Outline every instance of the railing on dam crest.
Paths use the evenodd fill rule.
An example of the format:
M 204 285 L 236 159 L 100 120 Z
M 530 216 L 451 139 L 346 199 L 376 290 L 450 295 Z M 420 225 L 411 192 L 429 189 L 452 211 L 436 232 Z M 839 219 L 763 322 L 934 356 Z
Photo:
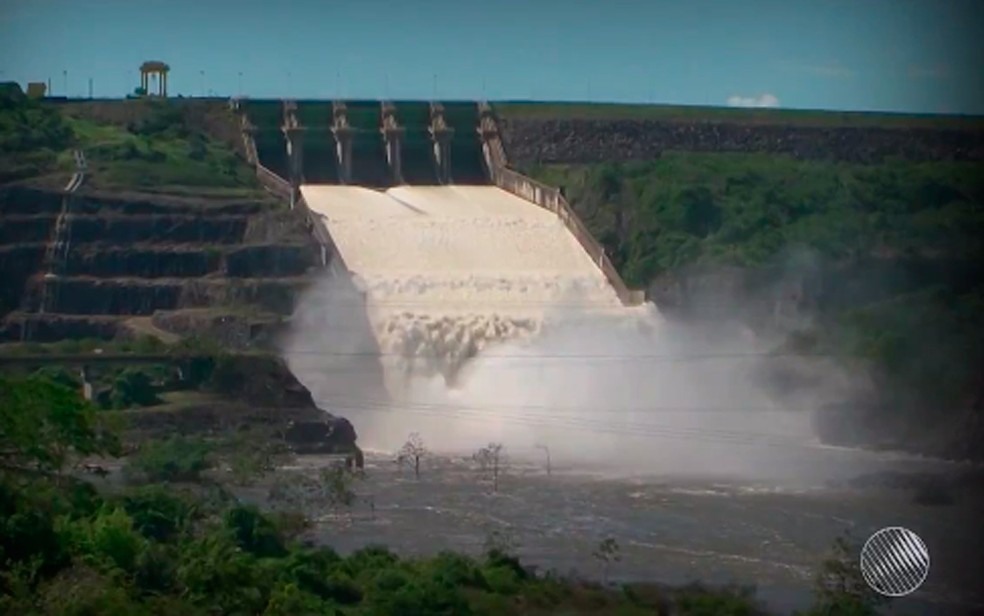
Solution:
M 490 108 L 487 103 L 480 103 L 481 124 L 479 130 L 483 140 L 483 148 L 492 181 L 496 186 L 538 205 L 554 213 L 565 225 L 598 267 L 615 291 L 623 305 L 636 306 L 645 302 L 645 291 L 628 288 L 621 276 L 608 257 L 603 246 L 597 241 L 558 189 L 535 180 L 508 167 L 506 155 Z

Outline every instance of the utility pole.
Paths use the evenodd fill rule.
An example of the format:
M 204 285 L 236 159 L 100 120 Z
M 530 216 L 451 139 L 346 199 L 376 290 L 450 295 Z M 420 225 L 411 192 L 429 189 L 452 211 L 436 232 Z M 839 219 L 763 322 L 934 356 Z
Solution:
M 89 99 L 93 99 L 93 79 L 90 77 L 88 80 L 88 95 Z
M 63 94 L 67 99 L 68 95 L 68 72 L 66 68 L 63 72 Z
M 242 82 L 243 74 L 240 70 L 240 72 L 238 72 L 238 96 L 241 97 L 243 96 L 243 91 Z
M 201 84 L 201 96 L 204 98 L 206 94 L 205 70 L 200 70 Z

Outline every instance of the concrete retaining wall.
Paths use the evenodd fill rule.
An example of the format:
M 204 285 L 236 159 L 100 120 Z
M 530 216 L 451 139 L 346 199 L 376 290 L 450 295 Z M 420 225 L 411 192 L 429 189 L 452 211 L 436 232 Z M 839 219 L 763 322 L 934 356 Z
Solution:
M 256 166 L 257 178 L 264 187 L 272 193 L 287 200 L 290 200 L 293 192 L 289 183 L 285 180 L 258 162 L 257 161 Z
M 565 225 L 602 272 L 615 291 L 622 303 L 627 306 L 641 305 L 645 300 L 645 291 L 629 289 L 605 253 L 604 247 L 596 240 L 563 196 L 558 188 L 549 186 L 528 177 L 508 167 L 505 152 L 497 131 L 494 118 L 486 104 L 480 104 L 481 122 L 480 131 L 483 136 L 483 150 L 492 179 L 495 185 L 556 214 Z

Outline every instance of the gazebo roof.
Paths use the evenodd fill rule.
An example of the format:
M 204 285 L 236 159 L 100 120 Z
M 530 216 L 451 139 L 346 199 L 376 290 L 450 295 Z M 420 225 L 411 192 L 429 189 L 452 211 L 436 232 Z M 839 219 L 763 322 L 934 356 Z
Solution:
M 159 61 L 145 61 L 140 67 L 141 72 L 167 72 L 171 69 L 166 63 Z

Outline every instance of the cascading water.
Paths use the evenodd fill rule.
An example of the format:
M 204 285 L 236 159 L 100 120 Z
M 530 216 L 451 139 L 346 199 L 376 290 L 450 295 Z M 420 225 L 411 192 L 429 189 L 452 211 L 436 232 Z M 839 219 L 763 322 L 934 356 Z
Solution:
M 692 330 L 665 322 L 652 305 L 624 309 L 598 269 L 555 215 L 493 187 L 404 187 L 382 192 L 353 187 L 305 186 L 303 197 L 313 212 L 320 214 L 352 279 L 329 276 L 303 297 L 285 350 L 292 369 L 325 408 L 352 419 L 366 448 L 396 450 L 411 432 L 419 432 L 434 450 L 466 451 L 498 439 L 517 452 L 546 442 L 558 457 L 660 470 L 761 475 L 778 470 L 802 471 L 776 461 L 811 438 L 807 413 L 779 407 L 756 379 L 764 347 L 744 336 L 704 340 Z

